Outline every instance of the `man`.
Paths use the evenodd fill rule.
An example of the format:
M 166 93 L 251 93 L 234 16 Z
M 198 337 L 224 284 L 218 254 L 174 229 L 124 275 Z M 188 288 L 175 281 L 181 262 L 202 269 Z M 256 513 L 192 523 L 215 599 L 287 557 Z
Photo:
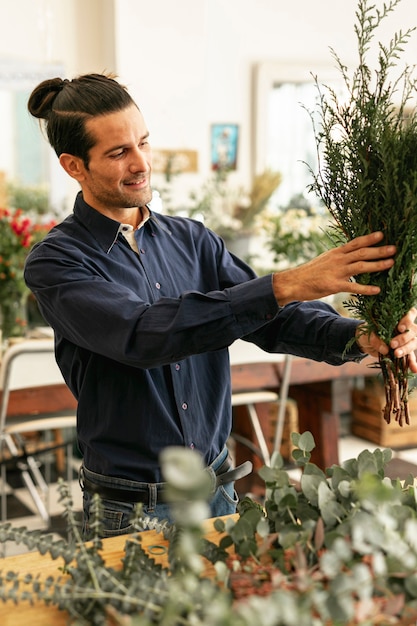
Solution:
M 375 295 L 379 288 L 350 282 L 351 276 L 387 270 L 394 262 L 395 246 L 381 244 L 383 233 L 372 233 L 324 254 L 301 267 L 258 278 L 247 265 L 227 252 L 221 239 L 197 221 L 155 214 L 147 207 L 151 199 L 151 153 L 148 130 L 140 111 L 123 86 L 109 76 L 92 74 L 68 81 L 57 78 L 42 82 L 30 95 L 28 107 L 33 116 L 44 120 L 48 137 L 65 171 L 81 185 L 72 214 L 53 230 L 30 254 L 25 269 L 26 282 L 36 296 L 43 315 L 55 331 L 56 357 L 67 384 L 78 400 L 78 443 L 83 456 L 82 478 L 86 534 L 92 492 L 101 493 L 104 506 L 104 537 L 129 531 L 129 517 L 135 501 L 142 501 L 147 514 L 170 518 L 164 501 L 158 453 L 167 446 L 179 445 L 199 450 L 222 484 L 215 489 L 210 503 L 212 516 L 235 511 L 234 472 L 228 467 L 226 443 L 231 427 L 230 372 L 227 347 L 237 338 L 243 338 L 270 352 L 286 352 L 336 364 L 361 358 L 364 353 L 388 352 L 388 347 L 375 336 L 367 337 L 357 331 L 358 322 L 341 317 L 327 305 L 313 300 L 339 291 Z M 414 309 L 400 322 L 399 333 L 390 346 L 399 354 L 411 353 L 411 370 L 417 371 L 413 350 L 417 347 Z M 357 333 L 357 344 L 344 356 L 345 345 Z

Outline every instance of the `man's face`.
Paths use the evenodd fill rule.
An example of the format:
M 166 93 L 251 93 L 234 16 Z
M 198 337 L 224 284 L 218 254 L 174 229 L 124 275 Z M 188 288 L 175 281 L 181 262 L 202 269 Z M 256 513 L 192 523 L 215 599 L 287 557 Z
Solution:
M 115 210 L 143 206 L 151 200 L 152 194 L 150 183 L 151 163 L 151 150 L 148 140 L 148 132 L 142 115 L 137 106 L 133 105 L 120 111 L 96 117 L 86 122 L 86 131 L 96 139 L 95 144 L 89 152 L 89 160 L 88 169 L 81 165 L 81 175 L 79 179 L 85 201 L 94 208 L 106 214 L 112 214 Z

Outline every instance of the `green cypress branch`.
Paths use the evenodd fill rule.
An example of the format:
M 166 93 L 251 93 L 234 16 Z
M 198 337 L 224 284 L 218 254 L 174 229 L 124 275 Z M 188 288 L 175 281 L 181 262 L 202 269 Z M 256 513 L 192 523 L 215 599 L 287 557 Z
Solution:
M 323 200 L 336 224 L 332 231 L 334 243 L 338 244 L 379 229 L 385 233 L 384 243 L 394 243 L 397 247 L 396 263 L 390 270 L 370 275 L 354 276 L 353 280 L 363 284 L 370 282 L 380 287 L 380 294 L 375 297 L 357 295 L 346 304 L 354 316 L 364 320 L 366 333 L 375 332 L 388 344 L 395 335 L 398 321 L 417 301 L 417 290 L 414 278 L 417 261 L 417 115 L 415 106 L 410 106 L 410 101 L 416 94 L 416 82 L 409 67 L 395 71 L 403 50 L 415 28 L 395 33 L 388 45 L 378 44 L 377 66 L 375 70 L 370 67 L 367 58 L 371 50 L 376 29 L 401 0 L 391 0 L 380 9 L 364 0 L 359 0 L 355 27 L 358 49 L 358 67 L 351 73 L 332 48 L 331 54 L 341 75 L 347 98 L 341 99 L 332 87 L 321 86 L 317 78 L 319 124 L 313 124 L 319 161 L 317 173 L 312 172 L 313 182 L 310 187 Z M 409 423 L 408 404 L 408 358 L 398 359 L 391 355 L 378 359 L 386 389 L 386 407 L 384 416 L 388 423 L 393 415 L 400 424 Z

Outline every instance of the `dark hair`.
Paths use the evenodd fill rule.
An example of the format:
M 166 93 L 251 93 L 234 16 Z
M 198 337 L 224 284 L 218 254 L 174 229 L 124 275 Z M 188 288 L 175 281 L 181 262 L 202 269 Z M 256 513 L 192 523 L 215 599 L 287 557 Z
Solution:
M 85 74 L 71 80 L 59 78 L 47 79 L 40 83 L 32 92 L 28 101 L 28 110 L 34 117 L 44 121 L 48 139 L 59 158 L 62 153 L 68 153 L 81 158 L 88 169 L 89 152 L 95 143 L 95 138 L 88 133 L 85 128 L 85 122 L 94 117 L 122 110 L 135 103 L 124 86 L 117 82 L 112 75 L 96 74 Z

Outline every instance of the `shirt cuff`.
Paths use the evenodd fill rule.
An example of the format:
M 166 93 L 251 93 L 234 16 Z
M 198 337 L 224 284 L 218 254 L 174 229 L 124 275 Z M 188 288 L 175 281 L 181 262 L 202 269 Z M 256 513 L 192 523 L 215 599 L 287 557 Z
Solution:
M 328 343 L 329 351 L 338 351 L 340 344 L 345 346 L 351 341 L 357 327 L 363 321 L 341 316 L 343 317 L 335 318 L 329 330 Z M 367 355 L 361 351 L 356 341 L 355 340 L 352 344 L 343 354 L 342 362 L 349 361 L 359 362 L 369 355 Z
M 273 292 L 271 275 L 266 275 L 234 286 L 228 290 L 230 298 L 232 311 L 241 329 L 242 336 L 254 331 L 262 325 L 269 322 L 277 315 L 281 308 L 278 304 L 276 300 Z

